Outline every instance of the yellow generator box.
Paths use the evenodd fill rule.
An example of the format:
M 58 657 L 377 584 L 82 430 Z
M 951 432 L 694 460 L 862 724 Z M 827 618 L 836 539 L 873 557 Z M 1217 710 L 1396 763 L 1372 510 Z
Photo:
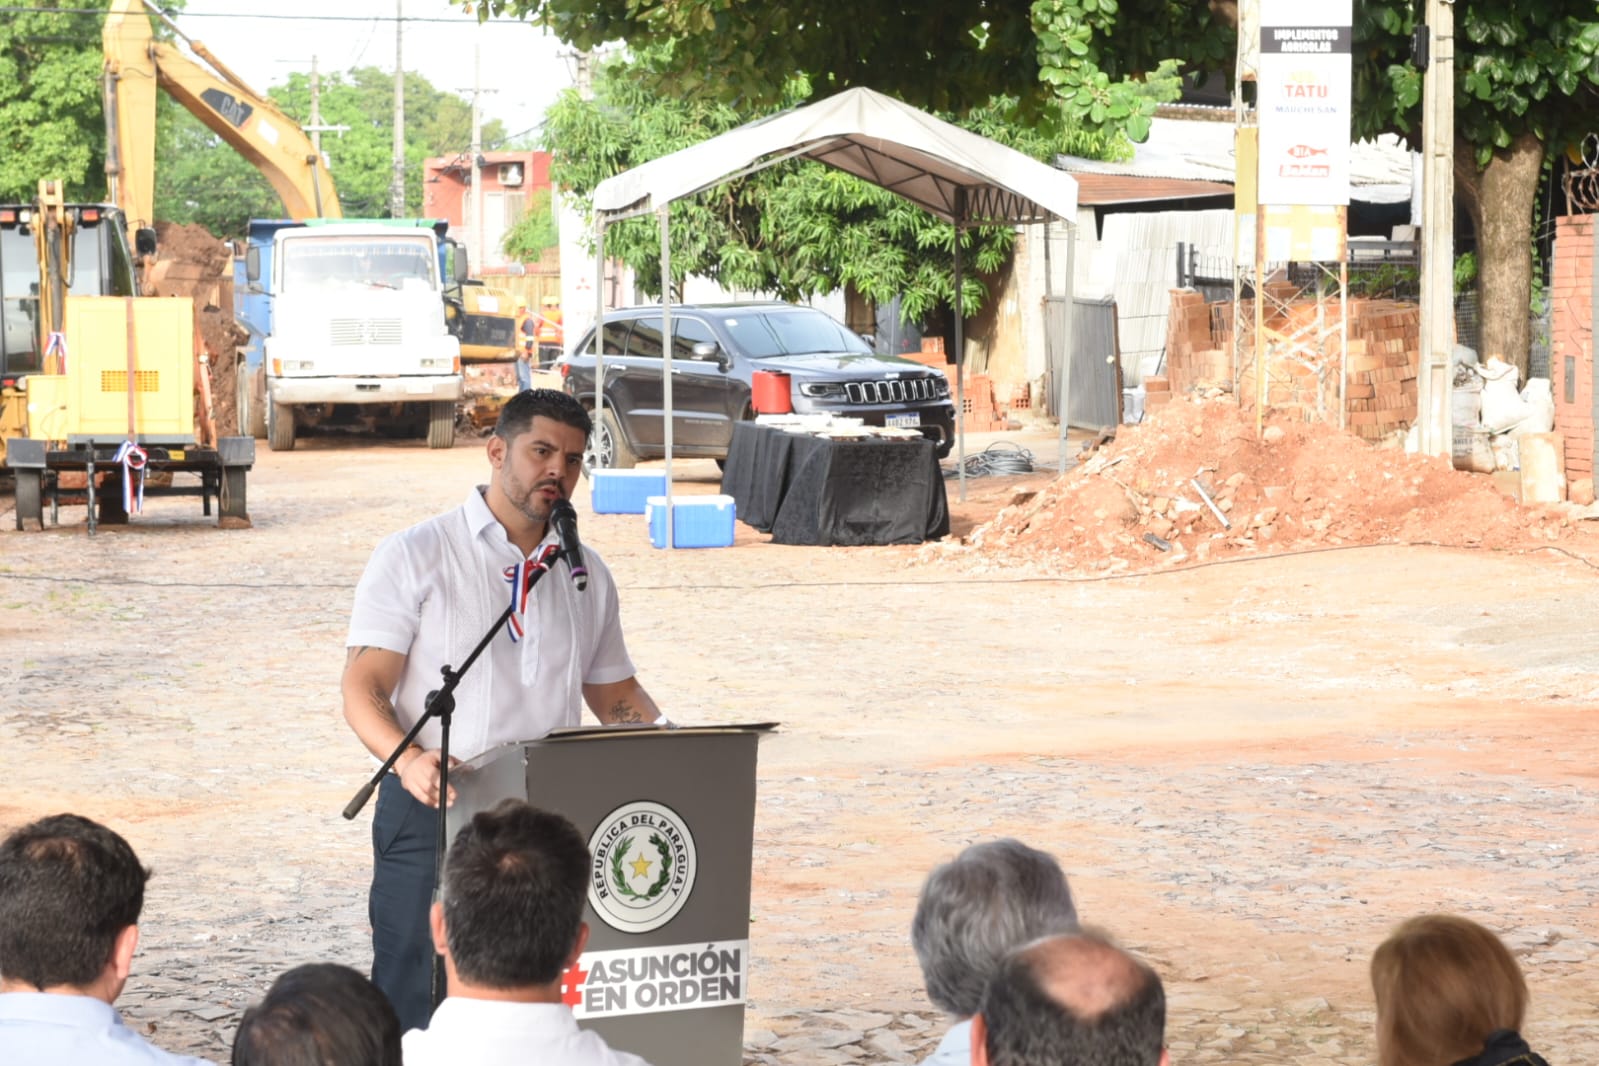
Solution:
M 23 436 L 46 441 L 65 441 L 68 435 L 69 417 L 69 379 L 64 375 L 31 374 L 25 380 L 25 389 L 27 426 Z
M 194 439 L 194 316 L 191 298 L 71 296 L 66 303 L 65 334 L 68 352 L 66 363 L 67 394 L 65 418 L 61 419 L 67 440 L 125 438 L 129 431 L 131 389 L 133 430 L 140 442 L 181 443 Z

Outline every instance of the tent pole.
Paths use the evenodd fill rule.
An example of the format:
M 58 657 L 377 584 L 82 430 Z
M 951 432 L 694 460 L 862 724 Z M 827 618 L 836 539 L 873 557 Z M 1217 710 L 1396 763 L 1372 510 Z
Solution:
M 666 501 L 664 542 L 668 550 L 675 547 L 673 504 L 673 448 L 674 442 L 673 361 L 673 343 L 671 310 L 669 229 L 670 201 L 659 210 L 661 295 L 662 309 L 662 379 L 664 412 L 665 480 Z
M 595 278 L 596 314 L 594 322 L 593 337 L 595 364 L 593 417 L 596 437 L 603 417 L 604 398 L 603 393 L 604 370 L 602 341 L 604 306 L 604 246 L 605 224 L 602 216 L 596 211 L 595 224 L 596 273 Z M 618 442 L 612 441 L 613 456 Z
M 964 503 L 967 495 L 964 403 L 963 342 L 963 314 L 962 281 L 960 248 L 961 226 L 958 220 L 954 224 L 954 252 L 953 256 L 954 296 L 953 301 L 954 323 L 954 353 L 956 369 L 956 403 L 955 416 L 957 421 L 959 500 Z
M 1077 227 L 1073 220 L 1067 224 L 1067 248 L 1065 260 L 1065 286 L 1059 402 L 1059 442 L 1058 467 L 1061 474 L 1066 472 L 1069 460 L 1068 447 L 1070 380 L 1070 371 L 1074 346 L 1075 289 L 1074 271 Z

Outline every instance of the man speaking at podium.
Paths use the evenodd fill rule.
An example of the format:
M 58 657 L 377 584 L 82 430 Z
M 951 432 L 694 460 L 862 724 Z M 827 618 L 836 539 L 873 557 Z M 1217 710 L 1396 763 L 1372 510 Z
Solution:
M 473 487 L 460 507 L 385 538 L 374 551 L 355 592 L 342 685 L 343 715 L 369 752 L 386 759 L 422 715 L 428 694 L 441 686 L 441 666 L 459 666 L 513 597 L 517 608 L 457 687 L 450 744 L 452 765 L 504 743 L 536 739 L 556 728 L 579 725 L 584 701 L 603 724 L 663 722 L 660 710 L 637 680 L 621 631 L 616 588 L 608 568 L 591 549 L 554 566 L 529 594 L 526 574 L 560 546 L 551 511 L 575 489 L 592 422 L 577 400 L 557 390 L 523 390 L 505 405 L 486 448 L 491 470 L 488 486 Z M 374 953 L 372 980 L 394 1005 L 404 1030 L 427 1027 L 431 1012 L 430 979 L 433 951 L 429 922 L 435 874 L 440 737 L 436 721 L 430 721 L 380 785 L 373 825 L 374 871 L 369 901 Z M 587 564 L 587 588 L 573 576 Z

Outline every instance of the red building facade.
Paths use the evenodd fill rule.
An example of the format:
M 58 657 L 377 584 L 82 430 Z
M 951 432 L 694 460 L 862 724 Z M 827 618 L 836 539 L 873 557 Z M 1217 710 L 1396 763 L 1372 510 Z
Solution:
M 550 153 L 539 151 L 489 151 L 481 155 L 483 208 L 481 248 L 473 227 L 472 182 L 472 161 L 469 154 L 431 158 L 425 161 L 423 212 L 426 217 L 447 219 L 452 235 L 467 245 L 474 273 L 502 270 L 511 265 L 500 246 L 505 233 L 525 213 L 536 189 L 549 190 Z

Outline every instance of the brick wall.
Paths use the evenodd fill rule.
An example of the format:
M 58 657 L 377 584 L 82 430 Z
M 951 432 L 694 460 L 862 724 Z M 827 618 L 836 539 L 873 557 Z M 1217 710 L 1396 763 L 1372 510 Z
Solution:
M 1349 300 L 1346 406 L 1346 423 L 1351 432 L 1372 441 L 1408 427 L 1415 417 L 1419 350 L 1419 309 L 1414 305 L 1388 300 Z M 1274 308 L 1266 323 L 1271 330 L 1308 336 L 1316 334 L 1315 316 L 1322 315 L 1320 331 L 1327 334 L 1313 352 L 1274 360 L 1267 380 L 1266 403 L 1275 410 L 1308 420 L 1324 416 L 1330 423 L 1337 421 L 1338 377 L 1341 356 L 1336 303 L 1320 307 L 1310 301 Z M 1232 318 L 1231 303 L 1206 304 L 1200 293 L 1172 289 L 1167 344 L 1167 375 L 1174 393 L 1232 381 L 1231 358 L 1228 351 Z M 1236 385 L 1245 408 L 1252 410 L 1257 392 L 1252 365 L 1245 365 Z M 1252 320 L 1253 301 L 1242 304 L 1241 315 Z
M 1593 283 L 1594 215 L 1557 218 L 1551 296 L 1551 376 L 1556 408 L 1555 429 L 1564 439 L 1567 478 L 1572 481 L 1593 478 L 1595 453 L 1599 448 L 1593 418 L 1594 361 L 1593 342 Z

